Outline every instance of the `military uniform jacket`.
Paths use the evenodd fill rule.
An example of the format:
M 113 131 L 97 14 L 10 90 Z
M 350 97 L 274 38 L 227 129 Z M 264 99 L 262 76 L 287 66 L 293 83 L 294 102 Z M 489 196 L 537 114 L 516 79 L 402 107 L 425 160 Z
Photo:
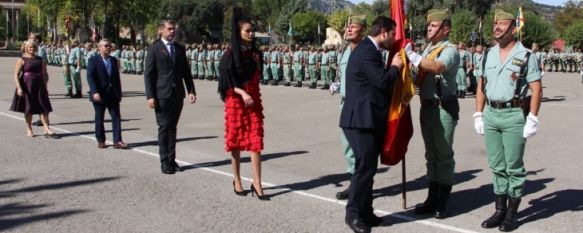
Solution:
M 441 96 L 455 96 L 457 90 L 456 77 L 460 61 L 460 56 L 455 46 L 445 39 L 444 41 L 440 42 L 435 45 L 429 45 L 423 53 L 423 57 L 427 57 L 434 50 L 442 46 L 446 46 L 435 60 L 436 61 L 445 64 L 445 71 L 439 75 L 435 75 L 428 72 L 422 83 L 419 92 L 420 99 L 426 99 L 430 100 L 439 98 L 437 91 L 437 83 L 441 83 Z
M 483 69 L 485 81 L 485 94 L 489 101 L 509 101 L 513 99 L 517 85 L 519 86 L 520 96 L 525 96 L 528 91 L 528 83 L 541 80 L 541 75 L 538 64 L 539 64 L 538 60 L 535 56 L 531 54 L 526 68 L 527 70 L 526 77 L 518 78 L 515 82 L 512 77 L 512 73 L 516 73 L 516 76 L 519 76 L 520 70 L 520 64 L 525 61 L 525 56 L 528 51 L 520 42 L 516 42 L 516 44 L 504 62 L 500 60 L 500 49 L 498 45 L 490 49 L 486 57 L 485 67 Z

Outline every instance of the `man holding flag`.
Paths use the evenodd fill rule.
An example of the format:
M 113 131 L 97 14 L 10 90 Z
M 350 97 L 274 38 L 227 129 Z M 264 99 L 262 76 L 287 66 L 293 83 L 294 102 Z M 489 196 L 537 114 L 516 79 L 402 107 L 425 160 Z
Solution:
M 391 49 L 395 40 L 395 22 L 388 17 L 380 16 L 373 21 L 369 36 L 362 41 L 351 53 L 346 72 L 346 96 L 344 106 L 341 113 L 339 124 L 346 136 L 350 146 L 354 152 L 356 161 L 354 174 L 351 179 L 350 191 L 346 209 L 345 223 L 355 232 L 366 233 L 371 231 L 371 227 L 383 224 L 383 220 L 375 215 L 372 205 L 373 199 L 372 194 L 374 179 L 377 170 L 379 157 L 382 150 L 387 124 L 388 110 L 393 82 L 399 77 L 399 71 L 403 66 L 402 56 L 395 56 L 390 67 L 386 69 L 381 57 L 380 49 Z
M 455 127 L 459 116 L 459 105 L 456 94 L 456 79 L 460 58 L 455 46 L 449 42 L 448 37 L 452 27 L 449 13 L 447 9 L 433 9 L 428 11 L 427 20 L 427 39 L 430 43 L 421 56 L 413 51 L 411 44 L 407 45 L 405 49 L 408 59 L 420 70 L 415 83 L 420 88 L 419 93 L 421 105 L 420 116 L 421 130 L 426 152 L 425 153 L 427 172 L 429 183 L 428 196 L 424 203 L 415 208 L 415 214 L 433 214 L 437 218 L 442 219 L 447 217 L 447 205 L 454 181 L 454 152 L 452 147 Z

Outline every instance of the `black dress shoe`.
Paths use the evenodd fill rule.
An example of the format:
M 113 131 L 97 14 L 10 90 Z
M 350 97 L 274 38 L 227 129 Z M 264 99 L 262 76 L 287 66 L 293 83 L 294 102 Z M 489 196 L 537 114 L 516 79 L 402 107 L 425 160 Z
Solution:
M 176 162 L 173 162 L 173 166 L 175 171 L 183 172 L 184 170 L 183 168 L 179 166 Z
M 336 199 L 340 200 L 344 200 L 348 199 L 349 195 L 349 191 L 350 187 L 347 187 L 346 189 L 340 192 L 337 192 L 335 198 L 336 196 Z
M 162 173 L 165 174 L 175 174 L 175 170 L 174 166 L 169 165 L 171 164 L 166 163 L 162 163 L 161 168 Z
M 369 226 L 371 227 L 386 226 L 390 225 L 388 222 L 384 221 L 384 219 L 373 214 L 371 214 L 371 215 L 364 218 L 364 222 Z
M 353 232 L 358 233 L 369 233 L 371 232 L 371 228 L 365 223 L 363 219 L 357 218 L 353 219 L 346 219 L 346 223 L 350 228 Z

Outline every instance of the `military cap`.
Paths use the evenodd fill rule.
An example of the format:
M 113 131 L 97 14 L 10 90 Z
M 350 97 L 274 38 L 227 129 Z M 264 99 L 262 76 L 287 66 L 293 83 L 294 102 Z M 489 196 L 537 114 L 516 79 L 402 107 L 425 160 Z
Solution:
M 428 11 L 427 18 L 427 22 L 438 21 L 443 21 L 449 19 L 450 19 L 449 10 L 447 9 L 432 9 Z
M 349 18 L 349 23 L 352 24 L 366 25 L 366 16 L 364 15 L 354 15 Z
M 496 9 L 495 12 L 495 21 L 502 20 L 515 20 L 515 16 L 512 14 L 508 13 L 501 9 Z

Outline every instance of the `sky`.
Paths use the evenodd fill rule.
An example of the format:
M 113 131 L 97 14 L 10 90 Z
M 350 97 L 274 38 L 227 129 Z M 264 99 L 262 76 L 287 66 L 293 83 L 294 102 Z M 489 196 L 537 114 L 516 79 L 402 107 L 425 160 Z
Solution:
M 533 0 L 534 2 L 541 3 L 549 5 L 558 6 L 562 6 L 566 0 Z M 348 0 L 354 3 L 358 3 L 362 2 L 371 3 L 375 1 L 376 0 Z

